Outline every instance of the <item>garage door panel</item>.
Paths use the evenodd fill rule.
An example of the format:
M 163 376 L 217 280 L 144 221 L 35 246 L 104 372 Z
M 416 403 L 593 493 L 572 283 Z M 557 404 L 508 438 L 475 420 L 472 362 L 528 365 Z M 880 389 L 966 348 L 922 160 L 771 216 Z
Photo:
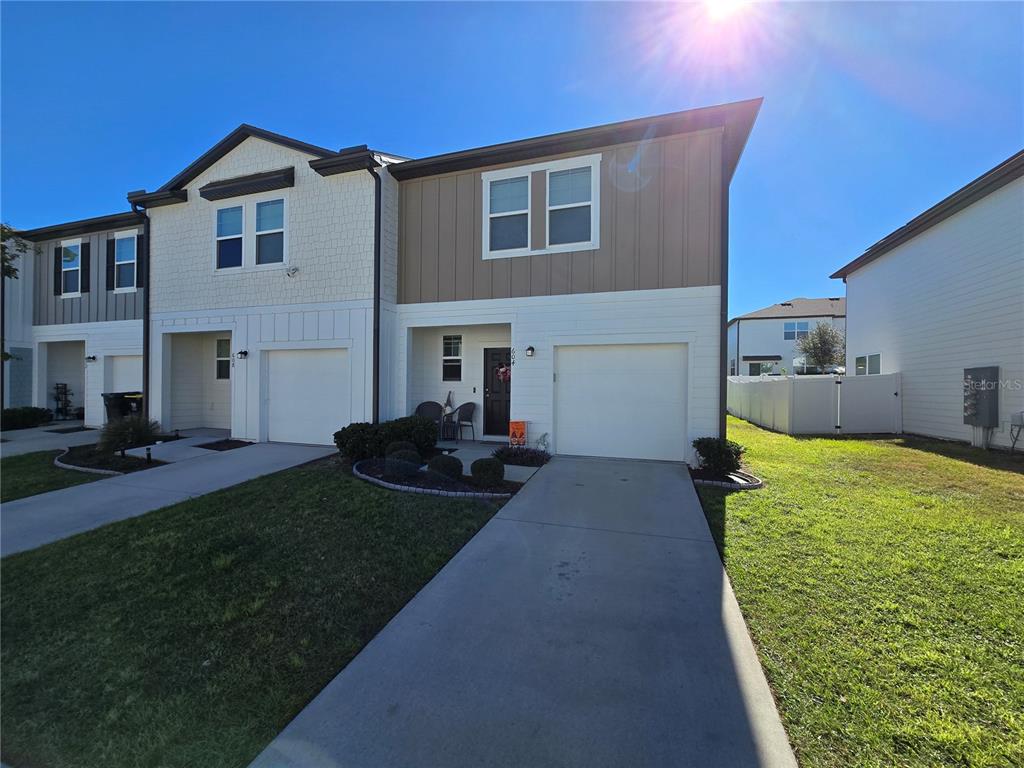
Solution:
M 303 349 L 299 350 L 275 350 L 268 353 L 267 413 L 268 421 L 268 440 L 273 441 L 330 445 L 333 441 L 333 433 L 350 422 L 350 388 L 349 359 L 346 349 Z
M 555 448 L 561 454 L 605 456 L 682 461 L 686 454 L 687 357 L 685 344 L 632 344 L 628 345 L 561 346 L 556 350 Z

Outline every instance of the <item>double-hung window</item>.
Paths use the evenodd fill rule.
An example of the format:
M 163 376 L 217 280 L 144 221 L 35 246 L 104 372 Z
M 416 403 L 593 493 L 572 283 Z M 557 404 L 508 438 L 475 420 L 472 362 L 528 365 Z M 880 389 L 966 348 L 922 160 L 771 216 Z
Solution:
M 488 231 L 487 250 L 492 253 L 509 255 L 513 252 L 523 252 L 529 249 L 529 175 L 511 177 L 488 181 Z
M 114 291 L 136 290 L 136 268 L 137 237 L 135 232 L 115 235 L 114 260 Z
M 65 242 L 61 244 L 61 295 L 66 297 L 77 296 L 81 294 L 81 240 Z
M 230 339 L 224 338 L 216 339 L 216 347 L 215 351 L 216 359 L 216 379 L 221 380 L 230 379 L 230 370 L 231 366 L 230 353 Z
M 592 239 L 592 167 L 588 166 L 548 172 L 548 246 L 576 244 L 589 244 Z
M 442 381 L 462 381 L 462 335 L 444 335 L 442 339 Z
M 880 354 L 870 354 L 872 355 L 858 356 L 855 360 L 855 375 L 876 375 L 880 374 Z
M 285 246 L 284 213 L 285 203 L 283 199 L 278 199 L 256 203 L 256 265 L 284 263 Z
M 809 332 L 809 322 L 805 321 L 784 322 L 784 340 L 794 340 L 806 338 Z
M 242 266 L 243 256 L 243 206 L 235 206 L 216 210 L 216 269 L 238 268 Z

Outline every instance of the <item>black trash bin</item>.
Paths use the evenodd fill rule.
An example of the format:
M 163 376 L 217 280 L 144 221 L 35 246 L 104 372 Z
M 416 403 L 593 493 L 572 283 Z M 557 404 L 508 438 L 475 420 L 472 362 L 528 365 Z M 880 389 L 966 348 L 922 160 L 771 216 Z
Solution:
M 112 393 L 102 393 L 108 421 L 122 418 L 138 412 L 142 396 L 142 392 L 116 392 Z

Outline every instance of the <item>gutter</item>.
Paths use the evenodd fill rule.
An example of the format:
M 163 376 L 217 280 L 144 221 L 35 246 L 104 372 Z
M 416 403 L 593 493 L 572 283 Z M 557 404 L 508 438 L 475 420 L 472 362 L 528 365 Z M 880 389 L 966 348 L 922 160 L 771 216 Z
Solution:
M 150 254 L 151 250 L 150 239 L 150 218 L 148 214 L 137 202 L 132 201 L 132 210 L 143 217 L 143 239 L 145 248 L 144 259 L 143 314 L 143 361 L 142 384 L 143 399 L 142 412 L 148 420 L 150 416 L 150 400 L 149 396 L 150 388 L 149 384 L 150 380 L 150 289 L 152 274 Z
M 381 230 L 382 184 L 380 176 L 375 167 L 371 166 L 366 168 L 374 180 L 374 212 L 373 315 L 372 366 L 373 379 L 372 386 L 372 423 L 379 424 L 380 378 L 380 329 L 381 307 Z

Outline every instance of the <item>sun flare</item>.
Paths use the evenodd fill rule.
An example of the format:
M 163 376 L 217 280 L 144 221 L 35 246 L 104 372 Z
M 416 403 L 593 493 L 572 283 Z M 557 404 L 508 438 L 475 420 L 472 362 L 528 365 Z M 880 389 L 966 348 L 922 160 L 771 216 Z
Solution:
M 723 21 L 733 16 L 737 13 L 745 6 L 749 4 L 749 0 L 705 0 L 704 4 L 708 17 L 713 21 Z

